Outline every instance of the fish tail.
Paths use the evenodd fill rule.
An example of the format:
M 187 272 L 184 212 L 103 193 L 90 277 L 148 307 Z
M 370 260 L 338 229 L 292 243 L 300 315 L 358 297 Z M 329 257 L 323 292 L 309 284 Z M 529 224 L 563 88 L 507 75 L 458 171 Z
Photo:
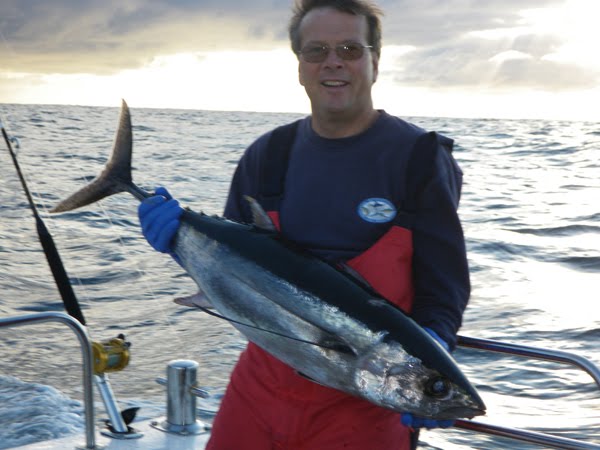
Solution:
M 111 156 L 100 175 L 87 185 L 59 203 L 49 211 L 55 213 L 65 212 L 91 204 L 105 197 L 122 192 L 129 192 L 137 198 L 141 200 L 151 195 L 136 186 L 132 181 L 131 170 L 132 148 L 132 133 L 131 118 L 128 106 L 123 99 L 118 127 Z

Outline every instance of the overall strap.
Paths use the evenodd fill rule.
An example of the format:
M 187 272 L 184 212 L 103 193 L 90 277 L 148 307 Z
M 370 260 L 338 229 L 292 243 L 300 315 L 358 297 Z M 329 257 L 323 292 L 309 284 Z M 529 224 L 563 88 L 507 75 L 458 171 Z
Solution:
M 418 208 L 418 199 L 431 178 L 438 147 L 442 147 L 448 154 L 452 152 L 453 144 L 453 140 L 435 132 L 429 132 L 422 135 L 417 139 L 407 164 L 405 185 L 406 187 L 406 195 L 393 224 L 406 228 L 411 229 L 414 215 Z M 462 174 L 454 173 L 453 178 L 460 178 L 459 187 L 462 183 Z M 461 171 L 456 165 L 455 170 Z
M 266 211 L 279 211 L 281 200 L 283 196 L 289 157 L 295 139 L 300 120 L 277 128 L 272 133 L 267 145 L 261 168 L 260 177 L 260 190 L 258 200 Z

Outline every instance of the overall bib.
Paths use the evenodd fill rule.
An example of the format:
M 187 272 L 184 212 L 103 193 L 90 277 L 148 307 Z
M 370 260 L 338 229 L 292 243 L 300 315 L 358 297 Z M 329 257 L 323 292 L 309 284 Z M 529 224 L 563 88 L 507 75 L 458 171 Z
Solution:
M 408 450 L 416 448 L 418 434 L 401 424 L 399 414 L 343 392 L 323 386 L 307 379 L 254 344 L 250 342 L 237 363 L 213 426 L 211 438 L 207 450 L 266 450 L 270 449 L 293 450 Z M 411 205 L 409 199 L 390 224 L 389 229 L 368 249 L 345 263 L 361 275 L 380 295 L 410 314 L 414 298 L 412 275 L 412 260 L 413 250 L 411 224 L 412 213 L 416 205 Z M 277 228 L 280 229 L 279 212 L 282 199 L 289 155 L 294 141 L 297 122 L 274 130 L 263 163 L 258 201 L 268 214 Z M 432 132 L 432 139 L 438 139 Z

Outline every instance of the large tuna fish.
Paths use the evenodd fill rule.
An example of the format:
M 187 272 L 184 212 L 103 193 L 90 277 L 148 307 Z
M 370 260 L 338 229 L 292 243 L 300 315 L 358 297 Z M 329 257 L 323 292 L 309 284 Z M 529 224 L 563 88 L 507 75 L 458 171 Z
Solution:
M 172 248 L 182 265 L 220 315 L 225 317 L 250 340 L 315 382 L 352 394 L 389 409 L 435 419 L 471 418 L 485 413 L 485 404 L 449 354 L 418 325 L 398 308 L 378 295 L 363 282 L 293 245 L 264 223 L 266 216 L 254 202 L 255 213 L 262 225 L 247 225 L 186 210 Z M 128 106 L 123 102 L 119 126 L 112 155 L 103 172 L 92 182 L 54 208 L 52 212 L 67 211 L 93 202 L 111 194 L 127 191 L 141 200 L 150 195 L 133 184 L 131 177 L 132 134 Z

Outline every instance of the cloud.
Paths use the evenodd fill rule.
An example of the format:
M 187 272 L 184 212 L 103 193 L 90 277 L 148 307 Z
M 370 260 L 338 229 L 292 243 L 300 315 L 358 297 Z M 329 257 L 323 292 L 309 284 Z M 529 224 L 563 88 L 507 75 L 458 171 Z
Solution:
M 223 50 L 264 50 L 287 47 L 287 27 L 292 1 L 270 0 L 93 0 L 3 0 L 0 22 L 0 73 L 61 74 L 82 73 L 104 75 L 151 65 L 165 56 L 192 52 L 200 57 L 208 53 Z M 598 84 L 600 67 L 591 68 L 565 56 L 564 37 L 553 32 L 552 28 L 542 30 L 534 26 L 535 11 L 563 5 L 566 0 L 487 0 L 483 2 L 468 0 L 379 0 L 384 12 L 384 49 L 381 76 L 405 86 L 429 87 L 444 89 L 472 87 L 493 89 L 522 88 L 565 90 Z M 386 49 L 411 49 L 399 53 L 393 50 L 386 54 Z
M 527 19 L 536 15 L 531 13 L 545 8 L 561 6 L 565 1 L 544 0 L 526 1 L 513 1 L 509 0 L 478 2 L 475 9 L 471 1 L 453 1 L 441 2 L 426 0 L 421 8 L 394 8 L 386 20 L 388 32 L 386 42 L 401 46 L 410 46 L 414 50 L 400 56 L 391 56 L 393 61 L 381 75 L 401 85 L 409 87 L 427 87 L 441 89 L 466 88 L 493 89 L 536 89 L 552 91 L 582 89 L 597 86 L 600 82 L 600 70 L 577 61 L 555 56 L 557 49 L 561 48 L 565 37 L 546 29 L 541 29 Z M 414 2 L 396 2 L 388 0 L 388 7 L 399 3 L 406 6 Z
M 514 50 L 507 50 L 509 51 L 504 51 L 496 55 L 488 61 L 502 64 L 507 61 L 516 60 L 527 60 L 532 58 L 531 54 L 524 53 L 520 51 Z
M 495 29 L 511 29 L 522 24 L 523 18 L 519 11 L 535 8 L 551 7 L 564 3 L 564 0 L 488 0 L 484 1 L 462 0 L 382 0 L 380 3 L 385 12 L 384 24 L 385 28 L 385 40 L 387 44 L 404 45 L 427 46 L 442 42 L 455 41 L 462 36 L 472 31 Z
M 109 73 L 123 69 L 138 67 L 151 61 L 155 56 L 175 53 L 247 48 L 265 48 L 283 37 L 288 8 L 277 8 L 267 1 L 241 2 L 209 0 L 198 1 L 116 0 L 52 0 L 43 2 L 34 0 L 4 0 L 0 20 L 0 52 L 3 62 L 3 70 L 17 72 L 71 73 L 76 72 Z M 275 28 L 264 25 L 274 22 Z
M 598 72 L 574 63 L 555 61 L 545 57 L 546 51 L 552 48 L 554 40 L 550 39 L 544 42 L 534 39 L 530 40 L 531 45 L 523 45 L 528 39 L 518 40 L 511 45 L 499 41 L 487 42 L 472 38 L 470 39 L 459 39 L 455 42 L 426 46 L 396 58 L 396 61 L 389 65 L 394 68 L 381 74 L 404 86 L 436 87 L 445 89 L 474 87 L 485 88 L 527 88 L 551 90 L 567 90 L 597 86 L 600 79 Z

